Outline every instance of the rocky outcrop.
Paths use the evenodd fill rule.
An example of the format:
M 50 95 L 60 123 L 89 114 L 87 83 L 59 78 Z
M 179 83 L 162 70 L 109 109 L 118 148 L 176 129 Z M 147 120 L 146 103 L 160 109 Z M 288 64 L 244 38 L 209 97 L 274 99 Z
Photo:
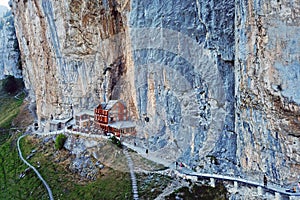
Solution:
M 97 142 L 95 141 L 89 140 L 85 140 L 81 138 L 76 138 L 72 136 L 69 136 L 66 141 L 63 147 L 69 151 L 71 155 L 70 164 L 68 167 L 71 172 L 80 175 L 80 176 L 91 180 L 95 180 L 96 179 L 98 174 L 99 174 L 99 169 L 100 161 L 96 162 L 92 157 L 88 151 L 89 148 L 97 146 Z
M 0 5 L 0 16 L 2 17 L 8 10 L 8 8 L 6 6 Z
M 119 79 L 124 80 L 125 65 L 128 61 L 124 53 L 126 48 L 125 44 L 126 36 L 125 32 L 126 16 L 119 12 L 120 7 L 114 2 L 107 2 L 107 4 L 91 1 L 73 1 L 58 2 L 46 1 L 31 1 L 13 2 L 12 4 L 16 21 L 16 27 L 19 38 L 20 48 L 22 52 L 22 64 L 24 69 L 23 74 L 26 87 L 31 90 L 30 95 L 36 102 L 40 125 L 45 126 L 48 119 L 52 116 L 55 118 L 63 118 L 71 116 L 73 108 L 75 113 L 81 110 L 94 108 L 101 101 L 103 101 L 105 92 L 108 94 L 108 98 L 111 98 L 111 91 L 115 91 L 114 98 L 121 94 L 116 90 L 127 87 L 120 83 Z M 131 99 L 131 102 L 133 97 L 127 97 L 126 100 Z M 126 6 L 125 10 L 130 9 Z M 23 24 L 31 24 L 26 26 Z
M 237 153 L 242 169 L 248 172 L 256 172 L 265 173 L 272 179 L 287 182 L 292 180 L 299 179 L 300 163 L 300 147 L 299 143 L 300 129 L 300 107 L 299 94 L 296 88 L 300 87 L 300 59 L 299 55 L 300 51 L 298 44 L 300 40 L 299 33 L 300 17 L 295 13 L 299 12 L 300 3 L 285 2 L 261 1 L 255 2 L 241 1 L 237 6 L 237 23 L 236 53 L 235 68 L 237 105 L 236 109 L 236 131 L 238 135 Z
M 299 167 L 299 93 L 295 89 L 299 84 L 299 66 L 298 35 L 299 19 L 297 15 L 299 5 L 294 2 L 285 3 L 264 1 L 251 2 L 186 0 L 182 2 L 167 0 L 162 3 L 157 1 L 115 0 L 90 1 L 80 0 L 66 0 L 62 2 L 45 0 L 15 1 L 12 4 L 18 38 L 22 55 L 22 63 L 26 87 L 30 90 L 30 95 L 36 102 L 40 126 L 46 128 L 51 115 L 55 118 L 66 118 L 79 111 L 93 108 L 101 101 L 112 99 L 122 99 L 127 103 L 132 119 L 136 120 L 139 145 L 159 153 L 163 158 L 171 160 L 178 159 L 199 171 L 206 171 L 227 174 L 243 175 L 256 174 L 251 177 L 259 179 L 264 172 L 272 179 L 287 183 L 298 178 Z
M 21 66 L 20 61 L 20 55 L 18 43 L 16 36 L 13 17 L 10 10 L 9 12 L 8 8 L 7 11 L 0 15 L 0 79 L 2 79 L 9 75 L 13 76 L 17 78 L 21 78 L 22 76 Z

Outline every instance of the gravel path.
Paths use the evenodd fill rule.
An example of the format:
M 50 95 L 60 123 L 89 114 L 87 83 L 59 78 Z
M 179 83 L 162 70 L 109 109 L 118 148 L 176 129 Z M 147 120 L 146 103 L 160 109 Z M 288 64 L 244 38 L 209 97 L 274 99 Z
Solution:
M 17 141 L 17 147 L 19 155 L 22 161 L 28 166 L 37 174 L 38 178 L 42 181 L 48 192 L 48 193 L 50 200 L 54 200 L 51 189 L 50 188 L 46 181 L 45 181 L 36 168 L 33 166 L 23 158 L 22 153 L 20 147 L 20 140 L 27 135 L 23 135 L 19 137 Z

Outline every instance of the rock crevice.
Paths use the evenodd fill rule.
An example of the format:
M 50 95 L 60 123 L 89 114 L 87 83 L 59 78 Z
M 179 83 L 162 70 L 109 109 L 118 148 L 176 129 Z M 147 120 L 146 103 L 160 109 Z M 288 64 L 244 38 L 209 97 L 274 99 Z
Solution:
M 113 99 L 121 99 L 126 102 L 131 118 L 136 121 L 137 141 L 140 146 L 150 149 L 170 161 L 179 160 L 199 171 L 250 176 L 260 179 L 265 172 L 272 180 L 287 183 L 299 177 L 300 163 L 299 126 L 299 94 L 298 90 L 300 81 L 299 18 L 296 14 L 300 7 L 299 3 L 292 1 L 285 2 L 261 0 L 255 2 L 245 1 L 215 1 L 191 0 L 181 1 L 167 0 L 163 2 L 158 1 L 116 0 L 91 1 L 83 0 L 47 1 L 30 0 L 26 2 L 14 0 L 12 4 L 16 30 L 21 52 L 24 80 L 32 98 L 36 103 L 40 127 L 47 129 L 51 116 L 57 119 L 66 118 L 85 109 L 92 109 L 102 101 Z M 219 162 L 211 163 L 211 157 Z

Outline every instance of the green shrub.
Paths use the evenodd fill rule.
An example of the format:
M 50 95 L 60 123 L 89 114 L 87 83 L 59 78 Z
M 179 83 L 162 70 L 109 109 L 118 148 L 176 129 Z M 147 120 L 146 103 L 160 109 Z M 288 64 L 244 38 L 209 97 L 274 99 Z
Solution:
M 59 134 L 56 138 L 55 144 L 55 148 L 59 150 L 61 150 L 62 149 L 67 138 L 64 134 Z
M 114 136 L 113 136 L 109 138 L 113 144 L 117 145 L 119 148 L 122 148 L 122 145 L 119 139 L 118 139 Z
M 3 83 L 3 87 L 4 91 L 10 94 L 13 94 L 19 91 L 24 88 L 24 84 L 22 80 L 23 79 L 16 79 L 16 78 L 12 76 L 8 76 L 4 81 Z

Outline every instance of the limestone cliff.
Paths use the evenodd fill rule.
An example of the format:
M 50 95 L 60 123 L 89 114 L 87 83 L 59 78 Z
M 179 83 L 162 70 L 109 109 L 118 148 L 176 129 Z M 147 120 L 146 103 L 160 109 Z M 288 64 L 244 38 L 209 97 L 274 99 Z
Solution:
M 4 77 L 9 75 L 14 76 L 17 78 L 21 78 L 22 76 L 20 61 L 20 54 L 14 26 L 14 22 L 13 17 L 11 11 L 10 12 L 7 8 L 6 12 L 3 11 L 0 15 L 0 79 L 3 79 Z
M 235 80 L 236 84 L 235 91 L 237 99 L 236 114 L 236 132 L 238 136 L 237 151 L 241 167 L 246 171 L 258 172 L 265 173 L 276 180 L 280 180 L 284 182 L 288 182 L 299 178 L 300 166 L 300 101 L 298 89 L 300 86 L 300 38 L 299 34 L 300 28 L 300 17 L 299 15 L 300 3 L 292 1 L 274 1 L 263 0 L 255 2 L 245 1 L 240 1 L 236 6 L 236 39 Z
M 36 102 L 40 126 L 45 128 L 52 114 L 56 119 L 72 116 L 72 108 L 76 112 L 89 108 L 94 108 L 99 102 L 109 99 L 123 99 L 128 105 L 131 117 L 136 120 L 139 141 L 141 145 L 169 160 L 179 159 L 199 171 L 211 171 L 225 174 L 248 175 L 255 172 L 254 178 L 260 178 L 262 173 L 267 173 L 271 179 L 283 181 L 287 183 L 299 177 L 299 105 L 299 92 L 295 89 L 299 84 L 299 37 L 297 33 L 299 29 L 299 19 L 297 15 L 300 3 L 275 3 L 271 1 L 214 1 L 192 0 L 180 1 L 168 0 L 164 1 L 106 0 L 99 1 L 73 0 L 56 1 L 44 0 L 32 0 L 22 1 L 14 0 L 12 4 L 16 28 L 21 51 L 24 79 L 31 96 Z
M 8 7 L 1 5 L 0 6 L 0 15 L 2 18 L 4 14 L 9 10 Z

